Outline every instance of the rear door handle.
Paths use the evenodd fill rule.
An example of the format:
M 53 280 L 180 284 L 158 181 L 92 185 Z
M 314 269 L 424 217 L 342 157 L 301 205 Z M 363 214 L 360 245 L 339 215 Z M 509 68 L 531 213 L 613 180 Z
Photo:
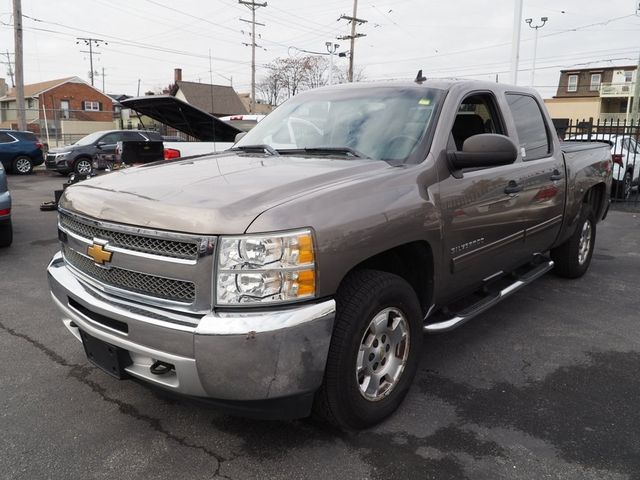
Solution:
M 509 181 L 508 185 L 506 186 L 504 190 L 505 194 L 511 194 L 516 193 L 522 191 L 523 187 L 515 181 L 511 180 L 513 181 Z
M 549 180 L 556 181 L 563 179 L 563 175 L 557 170 L 554 170 Z

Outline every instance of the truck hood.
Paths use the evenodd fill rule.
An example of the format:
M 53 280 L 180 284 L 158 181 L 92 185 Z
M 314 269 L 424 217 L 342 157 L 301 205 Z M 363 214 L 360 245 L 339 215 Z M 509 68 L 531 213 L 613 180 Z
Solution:
M 337 159 L 284 156 L 251 156 L 230 152 L 222 154 L 128 168 L 78 183 L 68 188 L 60 201 L 60 207 L 98 219 L 157 229 L 200 234 L 237 234 L 245 232 L 255 218 L 268 209 L 316 190 L 340 183 L 347 183 L 359 177 L 379 174 L 391 168 L 386 162 L 362 159 Z M 301 219 L 301 227 L 306 226 L 305 219 Z

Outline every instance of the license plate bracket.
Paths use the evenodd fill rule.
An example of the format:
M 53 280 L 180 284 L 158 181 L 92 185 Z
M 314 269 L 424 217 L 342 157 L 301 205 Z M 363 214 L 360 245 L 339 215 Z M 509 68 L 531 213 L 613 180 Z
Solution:
M 126 379 L 129 375 L 124 369 L 133 363 L 128 352 L 121 348 L 103 341 L 91 336 L 82 330 L 80 332 L 85 352 L 89 361 L 109 375 L 119 379 Z

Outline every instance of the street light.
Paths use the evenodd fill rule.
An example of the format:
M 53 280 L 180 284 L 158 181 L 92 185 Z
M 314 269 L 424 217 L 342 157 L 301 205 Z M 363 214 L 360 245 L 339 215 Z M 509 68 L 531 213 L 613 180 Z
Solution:
M 340 46 L 339 44 L 330 42 L 331 41 L 327 41 L 325 44 L 330 57 L 330 64 L 329 81 L 329 85 L 332 85 L 333 81 L 333 55 L 337 50 Z
M 548 17 L 541 17 L 540 20 L 542 23 L 538 25 L 533 25 L 533 19 L 529 18 L 525 20 L 529 27 L 535 29 L 534 47 L 532 68 L 530 86 L 533 87 L 534 83 L 537 51 L 538 31 L 540 28 L 544 27 L 548 20 Z

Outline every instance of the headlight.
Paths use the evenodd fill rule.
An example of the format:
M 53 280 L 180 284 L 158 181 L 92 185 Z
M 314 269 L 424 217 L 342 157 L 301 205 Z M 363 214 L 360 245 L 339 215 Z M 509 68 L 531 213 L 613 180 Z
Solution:
M 55 155 L 56 159 L 61 159 L 69 155 L 70 152 L 64 152 L 62 153 L 58 153 Z
M 218 250 L 217 271 L 217 305 L 229 305 L 279 303 L 315 297 L 315 260 L 311 230 L 302 230 L 294 232 L 266 236 L 258 235 L 251 235 L 236 237 L 221 237 Z

